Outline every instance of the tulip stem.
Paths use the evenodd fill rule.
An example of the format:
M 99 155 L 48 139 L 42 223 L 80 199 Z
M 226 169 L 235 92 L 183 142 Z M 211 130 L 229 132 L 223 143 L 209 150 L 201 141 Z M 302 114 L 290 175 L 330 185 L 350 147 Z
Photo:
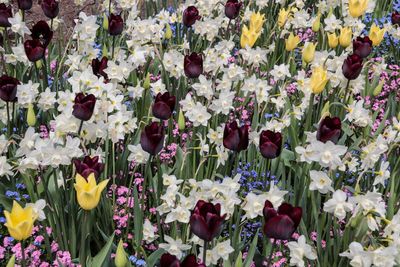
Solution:
M 267 267 L 269 267 L 271 265 L 272 261 L 272 256 L 274 252 L 276 245 L 276 241 L 274 238 L 274 242 L 272 244 L 271 250 L 269 255 L 267 263 Z
M 306 122 L 306 128 L 307 130 L 311 130 L 313 113 L 314 99 L 314 93 L 311 93 L 310 99 L 309 102 L 309 106 Z
M 345 94 L 343 100 L 344 100 L 344 104 L 346 105 L 348 104 L 348 100 L 346 99 L 350 96 L 348 96 L 350 83 L 350 81 L 348 78 L 347 83 L 345 90 Z M 344 112 L 345 108 L 344 110 L 343 108 L 343 114 Z
M 10 114 L 9 103 L 10 102 L 6 101 L 7 117 L 8 125 L 7 130 L 8 128 L 8 135 L 10 138 L 11 134 L 11 129 L 12 131 L 11 123 Z
M 78 131 L 78 137 L 80 137 L 80 135 L 83 125 L 83 120 L 81 120 L 80 125 Z
M 22 261 L 21 263 L 22 267 L 26 267 L 26 264 L 25 251 L 24 241 L 22 240 L 20 244 L 21 244 L 21 251 Z
M 113 36 L 112 43 L 112 59 L 114 59 L 115 44 L 115 42 L 116 36 Z
M 207 250 L 207 246 L 208 244 L 206 240 L 204 240 L 203 255 L 203 263 L 206 267 L 206 262 Z

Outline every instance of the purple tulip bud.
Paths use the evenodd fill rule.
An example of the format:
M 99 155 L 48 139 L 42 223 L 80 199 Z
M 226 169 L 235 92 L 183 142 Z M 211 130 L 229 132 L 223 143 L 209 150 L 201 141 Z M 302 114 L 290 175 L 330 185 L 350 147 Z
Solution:
M 152 109 L 153 115 L 157 118 L 162 120 L 166 120 L 170 118 L 174 109 L 176 101 L 176 97 L 169 94 L 169 92 L 163 93 L 165 94 L 158 93 L 155 99 L 155 102 Z
M 363 67 L 363 61 L 361 57 L 355 54 L 351 55 L 349 55 L 344 61 L 342 68 L 343 75 L 349 80 L 353 80 L 357 79 L 361 72 Z
M 198 54 L 194 52 L 189 55 L 184 56 L 184 69 L 185 75 L 189 78 L 198 78 L 203 72 L 203 59 L 201 54 Z
M 317 140 L 326 143 L 327 141 L 331 141 L 336 144 L 338 142 L 342 132 L 341 127 L 341 122 L 340 118 L 336 117 L 332 118 L 328 116 L 327 116 L 320 122 L 319 127 L 317 133 Z
M 12 8 L 11 6 L 7 6 L 3 3 L 1 3 L 0 6 L 0 27 L 6 28 L 11 26 L 10 22 L 7 20 L 10 18 L 12 18 Z
M 281 152 L 282 142 L 283 142 L 281 133 L 276 133 L 269 130 L 261 131 L 259 145 L 262 156 L 268 159 L 273 159 L 279 156 Z
M 24 46 L 25 52 L 29 61 L 34 62 L 35 62 L 45 57 L 45 48 L 43 44 L 38 39 L 34 39 L 32 40 L 27 40 L 24 42 Z
M 23 10 L 27 11 L 25 10 L 30 10 L 32 8 L 33 2 L 32 0 L 17 0 L 19 9 Z
M 164 131 L 164 127 L 160 124 L 156 122 L 152 122 L 152 123 L 146 126 L 145 127 L 141 134 L 140 142 L 142 149 L 152 155 L 156 155 L 162 150 L 164 143 L 165 134 Z
M 230 19 L 236 19 L 238 16 L 243 3 L 238 1 L 239 0 L 228 0 L 225 5 L 225 15 Z
M 224 148 L 225 147 L 233 151 L 238 152 L 247 149 L 249 142 L 249 126 L 245 125 L 238 127 L 238 125 L 236 121 L 232 121 L 234 122 L 226 123 L 224 130 L 223 141 Z
M 17 101 L 16 95 L 17 91 L 17 86 L 21 83 L 16 79 L 12 77 L 5 75 L 4 75 L 0 77 L 0 99 L 1 99 L 6 102 L 13 102 Z
M 109 18 L 109 26 L 108 30 L 110 35 L 112 36 L 116 36 L 121 34 L 123 30 L 124 24 L 123 20 L 121 15 L 115 15 L 111 13 L 110 17 Z
M 400 26 L 400 13 L 398 11 L 394 11 L 396 12 L 393 12 L 391 16 L 391 20 L 393 25 L 397 25 Z
M 59 2 L 54 0 L 43 0 L 41 6 L 44 13 L 48 18 L 53 19 L 59 14 Z
M 354 53 L 362 58 L 364 58 L 368 57 L 372 50 L 372 42 L 368 36 L 364 37 L 357 37 L 353 42 L 353 49 Z
M 193 6 L 190 6 L 184 10 L 183 15 L 183 23 L 186 27 L 190 27 L 195 24 L 196 21 L 201 19 L 201 16 L 199 16 L 199 12 L 197 8 Z
M 75 98 L 75 101 L 73 106 L 73 110 L 72 114 L 77 118 L 83 121 L 89 121 L 93 114 L 96 101 L 96 97 L 92 94 L 86 95 L 86 96 L 82 93 L 78 93 Z

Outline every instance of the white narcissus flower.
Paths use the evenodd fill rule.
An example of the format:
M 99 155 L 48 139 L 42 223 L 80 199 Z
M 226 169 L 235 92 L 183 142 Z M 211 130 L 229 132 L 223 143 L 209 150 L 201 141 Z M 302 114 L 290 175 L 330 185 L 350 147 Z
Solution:
M 345 119 L 353 123 L 357 126 L 361 127 L 365 127 L 372 124 L 372 120 L 370 116 L 370 111 L 366 109 L 363 107 L 364 103 L 364 100 L 358 100 L 360 101 L 356 101 L 348 106 L 347 111 L 348 109 L 348 113 L 346 115 Z
M 306 243 L 305 235 L 301 235 L 298 239 L 296 243 L 296 241 L 292 241 L 288 243 L 288 246 L 290 250 L 290 265 L 293 266 L 303 267 L 305 266 L 304 257 L 305 257 L 310 260 L 314 260 L 318 258 L 315 251 L 311 246 Z
M 343 164 L 340 157 L 344 155 L 347 151 L 347 147 L 345 146 L 339 145 L 335 145 L 333 142 L 329 141 L 325 143 L 318 141 L 316 141 L 311 144 L 315 153 L 311 157 L 312 160 L 319 163 L 322 167 L 328 167 L 333 170 L 343 165 Z
M 40 85 L 39 83 L 34 83 L 33 84 L 31 80 L 26 84 L 22 84 L 17 86 L 17 93 L 16 95 L 18 99 L 18 103 L 25 107 L 35 102 L 35 99 L 38 93 L 38 89 Z
M 22 17 L 20 13 L 18 11 L 15 15 L 14 13 L 14 17 L 8 19 L 8 20 L 11 25 L 11 30 L 16 33 L 17 33 L 21 36 L 23 36 L 26 34 L 31 34 L 31 32 L 24 22 Z
M 326 212 L 333 213 L 339 220 L 343 220 L 346 216 L 346 212 L 351 211 L 353 207 L 352 203 L 347 202 L 347 194 L 341 190 L 339 189 L 334 192 L 332 198 L 330 199 L 326 202 L 324 204 L 323 210 Z
M 151 242 L 155 240 L 155 239 L 159 236 L 155 234 L 155 228 L 151 222 L 147 219 L 145 219 L 143 226 L 143 240 L 148 241 L 146 242 Z
M 264 204 L 267 199 L 265 194 L 263 194 L 257 195 L 252 192 L 249 192 L 246 197 L 245 199 L 245 203 L 246 203 L 242 209 L 246 212 L 246 218 L 251 219 L 253 219 L 264 214 L 263 213 Z
M 385 181 L 390 178 L 389 163 L 390 162 L 386 162 L 382 161 L 380 167 L 379 171 L 375 173 L 378 175 L 376 176 L 374 181 L 374 185 L 378 185 L 380 184 L 384 186 L 385 186 Z
M 0 177 L 5 175 L 6 177 L 14 175 L 12 174 L 14 173 L 10 170 L 12 169 L 11 165 L 7 163 L 7 158 L 5 156 L 1 156 L 0 159 Z
M 172 255 L 175 255 L 178 259 L 182 258 L 183 254 L 182 250 L 183 251 L 185 251 L 191 249 L 192 247 L 191 245 L 183 244 L 181 239 L 174 239 L 169 236 L 165 235 L 164 238 L 167 243 L 163 243 L 159 244 L 159 247 L 163 249 Z
M 130 161 L 135 161 L 136 164 L 142 164 L 147 163 L 150 155 L 145 151 L 142 148 L 140 144 L 136 145 L 128 145 L 128 149 L 131 153 L 129 156 L 127 160 Z
M 364 251 L 364 250 L 361 244 L 357 242 L 352 242 L 349 246 L 349 250 L 339 254 L 342 257 L 346 257 L 350 259 L 350 265 L 354 267 L 367 267 L 371 266 L 372 262 L 372 253 L 368 251 Z
M 36 215 L 38 220 L 41 221 L 45 220 L 46 218 L 46 216 L 44 212 L 44 208 L 46 207 L 46 202 L 44 199 L 40 199 L 33 203 L 29 203 L 25 206 L 31 206 L 33 209 L 34 214 Z
M 272 181 L 270 185 L 270 189 L 266 194 L 266 199 L 270 201 L 275 209 L 278 209 L 281 204 L 282 204 L 284 200 L 284 197 L 288 192 L 289 191 L 281 190 L 277 187 L 275 185 Z
M 311 191 L 318 190 L 321 194 L 325 194 L 329 192 L 329 191 L 333 191 L 332 182 L 332 181 L 329 177 L 325 172 L 312 170 L 311 169 L 310 174 L 311 182 L 309 188 Z

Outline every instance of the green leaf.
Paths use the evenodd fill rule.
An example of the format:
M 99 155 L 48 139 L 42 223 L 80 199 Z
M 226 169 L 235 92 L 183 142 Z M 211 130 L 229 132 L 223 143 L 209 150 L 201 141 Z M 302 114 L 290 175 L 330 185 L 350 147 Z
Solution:
M 110 258 L 111 250 L 111 248 L 113 244 L 114 234 L 109 238 L 109 239 L 105 246 L 101 249 L 101 250 L 91 261 L 90 266 L 97 267 L 101 267 L 106 261 L 106 260 Z
M 240 251 L 237 258 L 235 262 L 235 265 L 233 266 L 237 267 L 241 267 L 243 266 L 242 259 L 242 255 L 241 251 Z
M 143 216 L 139 203 L 139 200 L 138 193 L 136 185 L 133 189 L 134 195 L 134 226 L 135 242 L 137 246 L 139 246 L 142 239 L 143 233 L 143 229 L 142 231 L 143 225 L 143 220 L 142 216 Z
M 281 159 L 283 159 L 285 166 L 290 167 L 292 165 L 291 161 L 295 160 L 295 157 L 294 152 L 291 151 L 287 149 L 283 149 L 281 155 Z
M 162 254 L 166 253 L 165 252 L 165 250 L 161 249 L 159 249 L 154 252 L 148 257 L 146 262 L 147 266 L 156 266 L 157 261 L 161 258 Z
M 254 237 L 247 254 L 246 259 L 243 265 L 243 267 L 249 267 L 251 264 L 252 263 L 256 248 L 258 239 L 258 234 L 259 230 L 258 229 Z

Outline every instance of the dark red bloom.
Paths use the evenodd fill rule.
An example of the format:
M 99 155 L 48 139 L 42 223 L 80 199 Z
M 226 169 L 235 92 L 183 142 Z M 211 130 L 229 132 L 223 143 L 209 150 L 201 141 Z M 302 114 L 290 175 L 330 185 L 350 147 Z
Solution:
M 203 72 L 203 61 L 202 54 L 198 54 L 194 52 L 189 55 L 184 56 L 184 69 L 185 75 L 189 78 L 198 78 Z
M 341 126 L 341 122 L 340 118 L 336 117 L 330 118 L 332 117 L 327 116 L 320 122 L 319 127 L 317 133 L 317 140 L 326 143 L 327 141 L 331 141 L 336 144 L 338 142 L 342 132 Z
M 6 102 L 14 102 L 17 100 L 16 96 L 17 90 L 17 86 L 21 83 L 16 79 L 12 77 L 5 75 L 4 75 L 0 77 L 0 99 L 1 99 Z
M 288 203 L 284 203 L 279 207 L 277 211 L 273 208 L 272 203 L 267 200 L 264 207 L 263 211 L 265 222 L 263 230 L 265 235 L 269 238 L 284 240 L 290 239 L 293 234 L 298 226 L 301 220 L 302 214 L 302 207 L 294 207 Z
M 93 158 L 89 156 L 85 156 L 83 160 L 83 161 L 76 159 L 72 160 L 75 166 L 77 174 L 78 172 L 82 177 L 87 178 L 91 173 L 95 173 L 94 174 L 97 179 L 104 169 L 104 164 L 100 162 L 99 161 L 99 157 L 97 156 L 93 157 Z
M 146 126 L 145 127 L 141 134 L 140 142 L 142 149 L 152 155 L 157 155 L 161 150 L 163 148 L 165 135 L 164 131 L 164 127 L 159 123 L 155 122 L 152 122 L 152 123 Z
M 249 142 L 249 130 L 248 132 L 249 127 L 246 125 L 239 127 L 236 121 L 232 121 L 234 122 L 226 123 L 224 130 L 223 141 L 224 148 L 225 147 L 233 151 L 239 152 L 243 150 L 247 149 Z
M 238 17 L 240 10 L 242 6 L 242 2 L 240 2 L 237 0 L 228 0 L 225 5 L 225 15 L 230 19 L 235 19 Z
M 168 253 L 166 253 L 161 256 L 160 263 L 160 267 L 205 267 L 205 265 L 203 264 L 199 264 L 195 255 L 191 254 L 187 255 L 183 261 L 182 260 L 182 264 L 177 257 Z
M 184 10 L 183 15 L 183 23 L 186 27 L 190 27 L 195 24 L 196 21 L 201 19 L 201 16 L 199 16 L 199 12 L 197 8 L 194 6 L 190 6 Z
M 121 15 L 114 15 L 112 12 L 109 18 L 109 26 L 108 30 L 110 35 L 115 36 L 119 35 L 122 33 L 124 25 L 124 23 Z
M 93 74 L 97 76 L 98 77 L 103 76 L 106 80 L 108 79 L 108 75 L 104 71 L 108 66 L 108 58 L 106 57 L 102 57 L 102 59 L 100 60 L 96 58 L 92 60 L 92 68 Z
M 31 0 L 18 0 L 17 3 L 18 1 L 18 5 L 19 9 L 24 10 L 28 10 L 32 8 L 33 1 Z
M 45 57 L 45 48 L 43 44 L 38 39 L 34 39 L 32 40 L 27 40 L 24 42 L 24 46 L 25 52 L 28 58 L 31 62 L 35 62 Z
M 54 0 L 43 0 L 41 6 L 44 13 L 48 18 L 53 19 L 59 14 L 59 2 Z
M 89 121 L 92 116 L 94 109 L 96 101 L 96 97 L 92 94 L 86 95 L 86 96 L 82 93 L 78 93 L 75 98 L 75 100 L 72 114 L 77 118 L 83 121 Z
M 396 12 L 393 12 L 391 16 L 391 20 L 393 25 L 397 25 L 400 26 L 400 13 L 398 11 L 394 11 Z
M 51 40 L 53 36 L 53 32 L 50 28 L 46 21 L 40 20 L 42 21 L 38 21 L 32 28 L 31 31 L 31 35 L 32 39 L 36 39 L 40 41 L 43 45 L 45 47 L 47 47 Z
M 0 27 L 6 28 L 4 27 L 10 27 L 11 25 L 8 20 L 10 18 L 12 18 L 12 8 L 11 6 L 7 6 L 3 3 L 1 3 L 0 6 Z
M 362 58 L 359 55 L 353 54 L 347 57 L 344 61 L 342 68 L 343 75 L 349 80 L 353 80 L 357 79 L 361 72 L 363 67 L 363 62 Z
M 222 230 L 226 214 L 221 216 L 221 207 L 219 203 L 214 205 L 214 204 L 200 200 L 199 200 L 196 205 L 193 211 L 190 219 L 190 223 L 191 231 L 197 236 L 201 239 L 207 241 L 212 241 L 215 237 L 219 236 Z
M 268 130 L 266 130 L 261 132 L 260 136 L 259 145 L 262 156 L 268 159 L 272 159 L 277 157 L 280 155 L 281 151 L 282 143 L 283 141 L 281 133 L 276 133 L 272 131 Z
M 353 42 L 353 51 L 354 53 L 362 58 L 364 58 L 368 57 L 372 50 L 372 42 L 368 36 L 364 36 L 366 37 L 357 37 Z
M 152 108 L 153 115 L 157 118 L 162 120 L 166 120 L 170 118 L 174 109 L 176 101 L 176 97 L 169 94 L 169 92 L 163 93 L 165 94 L 158 93 L 155 99 L 155 102 Z

